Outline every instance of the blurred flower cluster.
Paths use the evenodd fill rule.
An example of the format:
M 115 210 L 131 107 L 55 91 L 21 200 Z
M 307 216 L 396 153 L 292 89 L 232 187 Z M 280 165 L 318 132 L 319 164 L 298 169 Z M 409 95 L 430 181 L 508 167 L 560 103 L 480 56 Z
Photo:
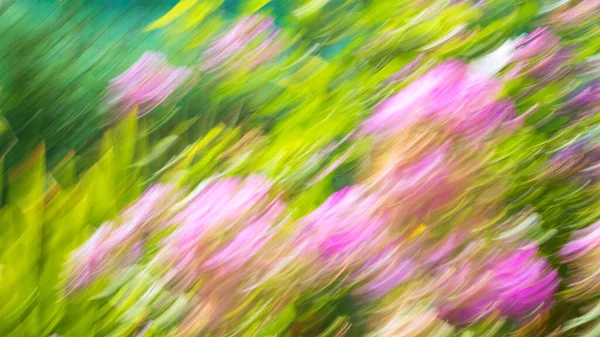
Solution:
M 600 154 L 599 1 L 443 1 L 304 1 L 180 1 L 171 9 L 146 4 L 101 6 L 73 1 L 39 5 L 17 2 L 0 5 L 0 31 L 9 40 L 0 49 L 0 146 L 0 281 L 0 336 L 448 336 L 597 336 L 600 330 Z M 32 13 L 35 23 L 23 21 Z

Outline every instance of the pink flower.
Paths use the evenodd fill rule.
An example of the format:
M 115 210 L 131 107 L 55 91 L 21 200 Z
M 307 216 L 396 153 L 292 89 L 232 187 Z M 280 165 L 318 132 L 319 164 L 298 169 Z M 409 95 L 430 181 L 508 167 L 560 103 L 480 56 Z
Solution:
M 116 225 L 116 221 L 112 223 L 106 223 L 99 227 L 91 238 L 75 251 L 70 262 L 72 279 L 68 287 L 71 291 L 88 285 L 110 267 L 118 267 L 120 263 L 134 263 L 143 254 L 144 236 L 156 228 L 153 226 L 158 224 L 156 220 L 164 216 L 164 214 L 177 198 L 174 186 L 168 185 L 153 185 L 148 188 L 140 198 L 124 211 L 120 219 L 122 222 L 120 226 Z
M 244 63 L 249 63 L 251 69 L 271 59 L 281 49 L 275 40 L 279 33 L 274 24 L 274 20 L 271 18 L 254 15 L 242 19 L 232 28 L 220 37 L 211 43 L 204 53 L 204 60 L 200 68 L 204 71 L 214 71 L 231 61 L 238 63 L 237 67 Z M 258 46 L 252 45 L 258 40 Z
M 463 168 L 451 153 L 451 145 L 448 141 L 440 146 L 427 149 L 416 157 L 408 158 L 395 158 L 396 152 L 391 152 L 384 166 L 376 169 L 370 179 L 371 186 L 381 196 L 389 202 L 395 211 L 396 220 L 402 222 L 398 215 L 403 219 L 409 217 L 420 217 L 425 215 L 429 212 L 446 204 L 462 192 L 461 186 L 469 175 L 462 175 Z
M 462 114 L 458 116 L 449 124 L 448 129 L 453 133 L 463 134 L 469 138 L 475 138 L 483 136 L 487 133 L 494 130 L 495 127 L 499 125 L 505 125 L 511 121 L 515 121 L 516 110 L 513 102 L 508 100 L 502 100 L 489 104 L 485 108 L 474 111 L 472 115 Z
M 571 240 L 561 249 L 560 254 L 563 258 L 563 262 L 572 262 L 582 257 L 590 252 L 600 246 L 600 221 L 599 221 L 585 228 L 575 231 L 571 235 Z
M 456 61 L 450 61 L 436 67 L 414 81 L 398 93 L 377 106 L 374 113 L 364 121 L 362 128 L 363 133 L 393 134 L 414 124 L 431 114 L 434 108 L 449 103 L 456 91 L 460 82 L 467 70 L 465 65 Z
M 169 64 L 166 58 L 163 54 L 154 52 L 146 52 L 142 56 L 134 65 L 112 81 L 108 88 L 109 104 L 116 106 L 120 112 L 127 112 L 137 106 L 139 115 L 144 115 L 152 110 L 166 99 L 192 77 L 192 70 L 184 67 L 174 67 Z
M 430 265 L 435 265 L 446 259 L 450 257 L 452 252 L 462 243 L 464 239 L 464 235 L 451 234 L 451 235 L 436 245 L 429 251 L 424 260 L 425 264 Z
M 156 221 L 166 213 L 172 205 L 176 202 L 180 195 L 176 190 L 174 185 L 163 185 L 159 184 L 150 186 L 135 202 L 122 212 L 122 225 L 116 228 L 111 236 L 111 240 L 117 241 L 116 245 L 119 245 L 129 240 L 131 240 L 154 229 L 152 225 L 162 225 Z
M 570 70 L 566 65 L 568 61 L 572 58 L 572 53 L 570 49 L 566 48 L 561 48 L 541 59 L 539 61 L 528 73 L 539 78 L 544 78 L 547 80 L 558 78 L 563 76 Z
M 70 262 L 70 271 L 69 280 L 66 291 L 71 292 L 81 288 L 87 286 L 97 279 L 104 271 L 110 261 L 110 257 L 116 247 L 116 242 L 109 239 L 112 231 L 112 225 L 107 222 L 97 229 L 95 233 L 81 246 L 73 253 Z
M 167 264 L 172 264 L 173 269 L 185 286 L 189 286 L 198 281 L 201 276 L 214 271 L 214 276 L 219 277 L 227 275 L 247 264 L 272 237 L 273 228 L 284 210 L 284 205 L 277 199 L 270 201 L 269 193 L 272 183 L 261 176 L 250 176 L 246 179 L 236 178 L 223 179 L 209 185 L 203 190 L 172 221 L 177 225 L 173 233 L 164 240 L 160 254 L 162 260 Z
M 554 154 L 549 161 L 547 172 L 550 176 L 561 177 L 559 178 L 568 177 L 580 173 L 584 168 L 590 164 L 589 157 L 587 151 L 585 141 L 578 141 L 578 142 L 571 144 Z
M 371 273 L 374 275 L 357 290 L 357 294 L 365 295 L 370 298 L 376 298 L 384 295 L 413 276 L 419 270 L 419 265 L 412 258 L 404 258 L 398 259 L 395 257 L 386 255 L 381 256 L 377 256 L 377 260 L 368 262 L 369 267 L 375 270 L 365 270 L 362 272 L 367 274 Z M 374 266 L 375 263 L 379 264 Z
M 366 257 L 373 256 L 386 241 L 386 226 L 387 218 L 379 213 L 378 208 L 380 200 L 377 196 L 367 194 L 365 188 L 358 186 L 352 186 L 343 189 L 333 194 L 317 209 L 299 221 L 300 231 L 296 239 L 296 250 L 305 255 L 315 254 L 319 262 L 334 268 L 338 267 L 350 261 L 355 263 Z
M 551 32 L 548 27 L 542 27 L 536 29 L 525 37 L 520 40 L 515 53 L 514 58 L 518 60 L 525 60 L 536 57 L 548 51 L 558 45 L 560 39 L 553 34 Z
M 579 117 L 586 117 L 594 114 L 598 111 L 600 104 L 600 81 L 597 80 L 591 81 L 581 86 L 568 95 L 567 100 L 564 107 L 566 112 L 574 114 Z
M 447 143 L 442 146 L 427 153 L 414 164 L 404 168 L 400 168 L 389 177 L 392 181 L 389 181 L 385 190 L 396 196 L 402 196 L 413 199 L 418 199 L 423 196 L 432 192 L 445 181 L 446 181 L 450 174 L 450 170 L 447 162 L 449 155 L 449 148 L 450 144 Z
M 569 286 L 566 291 L 566 298 L 572 301 L 596 298 L 600 288 L 600 279 L 597 266 L 598 254 L 600 251 L 600 221 L 599 221 L 587 227 L 573 232 L 570 240 L 563 248 L 559 254 L 564 262 L 569 264 Z
M 532 247 L 518 251 L 508 256 L 493 262 L 491 268 L 493 270 L 496 280 L 496 291 L 499 298 L 497 305 L 501 314 L 509 318 L 515 319 L 522 318 L 536 311 L 541 312 L 547 311 L 553 303 L 553 295 L 557 288 L 560 282 L 557 271 L 551 268 L 548 262 L 545 259 L 534 257 L 537 252 L 537 247 Z
M 266 244 L 271 237 L 270 231 L 283 212 L 285 207 L 280 201 L 275 201 L 275 203 L 269 206 L 264 212 L 249 220 L 249 225 L 243 229 L 227 244 L 207 260 L 202 266 L 208 270 L 217 269 L 220 275 L 229 274 L 238 269 L 256 255 L 261 248 Z
M 464 135 L 482 134 L 494 129 L 502 123 L 514 118 L 514 111 L 509 107 L 510 103 L 506 102 L 501 105 L 494 102 L 500 92 L 501 86 L 499 82 L 475 72 L 467 65 L 457 61 L 449 61 L 434 68 L 410 84 L 394 96 L 386 100 L 375 108 L 375 112 L 363 123 L 362 132 L 389 136 L 406 129 L 422 121 L 448 126 L 449 131 Z
M 531 76 L 543 80 L 538 82 L 542 84 L 555 78 L 562 77 L 569 70 L 566 66 L 567 62 L 572 56 L 570 50 L 566 48 L 561 48 L 559 44 L 560 39 L 551 32 L 547 27 L 537 29 L 519 41 L 513 58 L 516 62 L 514 69 L 510 73 L 508 78 L 523 75 Z
M 457 289 L 464 299 L 461 303 L 443 305 L 440 311 L 440 316 L 456 325 L 466 325 L 494 315 L 500 316 L 515 320 L 523 320 L 534 313 L 540 314 L 546 312 L 553 303 L 553 296 L 560 282 L 558 274 L 545 259 L 536 256 L 537 247 L 529 246 L 518 250 L 510 254 L 505 254 L 489 259 L 475 270 L 469 264 L 463 265 L 465 273 L 456 273 L 463 276 L 457 280 L 457 284 L 463 284 Z
M 600 8 L 600 0 L 582 0 L 576 4 L 552 15 L 553 21 L 559 25 L 579 25 L 586 22 L 588 19 L 592 19 L 597 18 L 598 12 Z

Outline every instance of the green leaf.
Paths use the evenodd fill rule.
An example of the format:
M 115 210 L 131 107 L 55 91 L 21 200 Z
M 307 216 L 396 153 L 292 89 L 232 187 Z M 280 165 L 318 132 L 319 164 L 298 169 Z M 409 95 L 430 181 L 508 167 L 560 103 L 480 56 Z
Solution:
M 171 135 L 163 139 L 151 149 L 150 153 L 135 164 L 135 166 L 144 166 L 149 164 L 157 159 L 161 156 L 165 154 L 175 143 L 179 138 L 179 136 Z

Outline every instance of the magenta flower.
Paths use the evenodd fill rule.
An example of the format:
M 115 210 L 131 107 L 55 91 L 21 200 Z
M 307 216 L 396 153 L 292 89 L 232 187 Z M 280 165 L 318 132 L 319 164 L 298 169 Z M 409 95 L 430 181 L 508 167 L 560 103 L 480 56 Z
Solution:
M 571 235 L 571 240 L 561 249 L 560 254 L 564 262 L 572 262 L 584 256 L 599 246 L 600 246 L 600 221 L 599 221 L 585 228 L 575 231 Z
M 516 114 L 516 110 L 513 102 L 508 100 L 501 100 L 490 104 L 483 109 L 475 110 L 472 115 L 462 114 L 458 115 L 450 124 L 448 128 L 452 133 L 463 134 L 468 138 L 477 138 L 483 136 L 494 128 L 494 126 L 503 125 L 508 126 L 509 121 L 518 121 L 515 118 Z
M 131 205 L 123 212 L 123 216 L 130 222 L 138 226 L 142 226 L 156 219 L 167 210 L 177 200 L 180 195 L 176 190 L 176 186 L 168 184 L 157 184 L 148 187 L 142 195 Z
M 574 90 L 568 97 L 564 108 L 567 113 L 572 113 L 579 117 L 586 117 L 597 113 L 600 105 L 600 81 L 591 81 Z
M 600 9 L 600 0 L 582 0 L 576 4 L 564 10 L 558 12 L 553 15 L 553 21 L 559 25 L 559 27 L 563 25 L 579 25 L 585 22 L 589 19 L 597 18 L 598 13 Z
M 467 299 L 461 303 L 442 306 L 440 316 L 454 324 L 465 325 L 491 316 L 496 315 L 519 321 L 525 319 L 532 314 L 541 314 L 547 311 L 553 303 L 553 296 L 560 282 L 557 272 L 551 268 L 546 260 L 536 256 L 537 247 L 531 246 L 518 250 L 513 253 L 489 259 L 479 269 L 474 269 L 467 264 L 462 267 L 468 272 L 456 274 L 464 276 L 459 282 L 464 284 L 458 292 Z
M 245 179 L 241 178 L 229 178 L 220 180 L 211 184 L 207 187 L 181 212 L 175 217 L 174 222 L 179 223 L 181 228 L 177 231 L 183 235 L 187 233 L 192 234 L 189 238 L 201 237 L 208 234 L 212 231 L 224 231 L 229 229 L 235 225 L 234 220 L 239 217 L 243 217 L 252 211 L 257 207 L 268 200 L 268 194 L 273 183 L 260 176 L 254 175 Z M 215 227 L 222 224 L 227 227 Z
M 571 49 L 566 48 L 562 48 L 548 54 L 546 57 L 540 59 L 538 63 L 534 65 L 528 73 L 539 78 L 544 78 L 547 80 L 558 78 L 564 76 L 570 69 L 566 65 L 568 61 L 572 58 L 572 53 Z
M 536 29 L 525 37 L 519 41 L 514 57 L 517 60 L 527 60 L 538 56 L 545 53 L 558 45 L 560 39 L 553 34 L 551 32 L 548 27 L 542 27 Z
M 145 235 L 151 232 L 159 224 L 157 220 L 164 217 L 168 209 L 179 197 L 172 185 L 153 185 L 148 188 L 141 197 L 124 211 L 119 219 L 122 223 L 117 227 L 116 222 L 104 224 L 96 230 L 95 234 L 79 248 L 75 251 L 70 262 L 71 268 L 70 283 L 67 288 L 71 291 L 88 285 L 110 267 L 117 267 L 121 263 L 134 263 L 142 255 Z
M 457 61 L 449 61 L 434 68 L 410 84 L 398 93 L 377 106 L 374 113 L 363 122 L 362 133 L 373 133 L 386 136 L 400 132 L 422 121 L 442 125 L 447 125 L 449 131 L 464 135 L 483 134 L 498 127 L 502 123 L 514 118 L 514 113 L 509 103 L 495 104 L 495 99 L 499 95 L 501 87 L 499 82 L 476 73 L 467 65 Z
M 350 261 L 358 265 L 361 260 L 375 254 L 386 241 L 386 227 L 387 217 L 378 213 L 378 208 L 380 200 L 377 196 L 367 194 L 365 189 L 359 186 L 352 186 L 343 189 L 333 194 L 317 209 L 299 221 L 300 231 L 296 241 L 296 250 L 302 252 L 303 255 L 316 255 L 318 261 L 330 266 L 338 267 Z
M 600 281 L 597 264 L 599 254 L 600 240 L 600 221 L 599 221 L 587 227 L 573 232 L 569 241 L 562 249 L 559 254 L 564 262 L 569 264 L 569 287 L 565 293 L 565 297 L 569 300 L 588 300 L 596 297 L 600 288 Z
M 387 206 L 392 206 L 395 211 L 394 218 L 402 224 L 401 218 L 414 217 L 418 218 L 448 203 L 463 191 L 463 184 L 468 180 L 470 168 L 465 170 L 462 164 L 450 152 L 451 143 L 447 142 L 438 147 L 433 147 L 413 158 L 396 158 L 398 152 L 391 151 L 388 160 L 382 161 L 385 166 L 377 168 L 371 176 L 369 180 L 373 189 L 388 202 Z
M 184 67 L 174 67 L 169 64 L 165 55 L 155 52 L 146 52 L 142 56 L 134 65 L 112 81 L 108 88 L 109 104 L 116 107 L 121 112 L 127 112 L 137 106 L 139 115 L 143 115 L 151 111 L 171 95 L 187 81 L 192 77 L 192 70 Z
M 357 277 L 363 278 L 367 278 L 367 281 L 357 289 L 356 293 L 367 297 L 373 299 L 377 298 L 384 295 L 406 281 L 419 271 L 419 264 L 412 259 L 408 257 L 399 256 L 389 249 L 386 250 L 367 262 L 357 273 Z
M 246 179 L 232 178 L 220 180 L 209 185 L 196 196 L 183 211 L 176 216 L 173 221 L 178 227 L 164 240 L 162 249 L 159 254 L 162 260 L 169 264 L 186 287 L 198 281 L 201 276 L 211 272 L 217 277 L 229 274 L 247 264 L 269 240 L 272 236 L 273 227 L 277 222 L 284 209 L 283 204 L 277 199 L 270 201 L 269 194 L 272 183 L 261 176 L 250 176 Z
M 452 252 L 456 250 L 463 242 L 465 235 L 452 234 L 439 243 L 433 246 L 431 250 L 427 253 L 424 259 L 424 265 L 436 265 L 440 263 L 451 256 Z
M 547 171 L 549 175 L 559 177 L 567 177 L 580 172 L 589 164 L 589 160 L 587 152 L 585 141 L 579 141 L 568 146 L 555 153 L 550 159 Z
M 110 239 L 116 241 L 118 245 L 154 230 L 155 226 L 163 226 L 162 221 L 158 221 L 160 218 L 165 216 L 171 206 L 177 201 L 180 196 L 174 185 L 165 185 L 157 184 L 149 187 L 135 202 L 122 212 L 121 218 L 122 222 L 121 226 L 117 227 Z
M 547 171 L 548 175 L 560 178 L 583 178 L 584 181 L 594 181 L 600 178 L 598 164 L 600 161 L 600 148 L 597 141 L 599 129 L 592 129 L 581 137 L 573 141 L 557 151 L 550 159 Z
M 519 41 L 513 58 L 516 63 L 515 67 L 511 72 L 509 77 L 522 75 L 526 75 L 544 79 L 541 83 L 563 76 L 569 69 L 565 66 L 572 56 L 570 50 L 566 48 L 561 48 L 559 44 L 560 39 L 551 32 L 547 27 L 537 29 Z
M 544 259 L 535 257 L 538 248 L 534 247 L 522 250 L 506 257 L 493 262 L 492 267 L 497 283 L 496 289 L 500 298 L 498 302 L 498 308 L 501 314 L 509 318 L 516 319 L 524 317 L 535 311 L 542 312 L 549 310 L 553 302 L 552 297 L 556 290 L 560 282 L 557 271 L 550 268 L 549 263 Z
M 218 69 L 228 62 L 233 61 L 241 64 L 246 63 L 253 68 L 269 60 L 281 49 L 275 40 L 279 33 L 274 24 L 274 20 L 271 18 L 254 15 L 242 19 L 232 28 L 223 35 L 211 43 L 204 54 L 204 61 L 200 68 L 204 71 L 213 71 Z
M 440 65 L 431 70 L 410 84 L 398 93 L 377 106 L 374 113 L 370 117 L 366 119 L 362 127 L 362 132 L 367 133 L 377 133 L 392 134 L 404 129 L 416 123 L 425 117 L 430 115 L 433 108 L 433 101 L 439 100 L 441 104 L 448 103 L 449 98 L 456 92 L 457 85 L 466 72 L 466 66 L 459 62 L 451 61 Z M 448 95 L 443 95 L 445 89 Z
M 494 306 L 496 295 L 490 285 L 490 280 L 494 275 L 488 270 L 473 272 L 473 267 L 468 263 L 461 266 L 455 272 L 455 277 L 450 283 L 445 285 L 444 292 L 449 295 L 458 293 L 460 298 L 456 300 L 459 303 L 445 304 L 438 311 L 439 317 L 455 325 L 466 325 L 486 318 L 490 316 L 494 313 Z
M 448 277 L 435 273 L 439 269 L 447 270 L 448 261 L 456 249 L 462 241 L 457 234 L 452 234 L 443 240 L 436 239 L 431 241 L 418 239 L 398 240 L 394 241 L 371 258 L 370 257 L 352 277 L 360 284 L 355 293 L 369 299 L 376 299 L 387 294 L 399 286 L 416 280 L 420 282 L 428 282 L 432 289 L 439 290 L 437 284 L 449 284 L 443 279 Z M 432 295 L 430 291 L 423 288 L 422 296 L 427 297 Z M 452 274 L 453 279 L 460 278 L 460 273 Z
M 69 262 L 70 272 L 66 289 L 70 292 L 87 286 L 97 279 L 105 270 L 109 263 L 111 254 L 114 252 L 116 242 L 109 239 L 113 228 L 111 224 L 105 223 L 97 229 L 95 233 L 81 246 L 74 252 Z
M 448 164 L 450 143 L 447 143 L 442 146 L 434 149 L 427 153 L 414 164 L 404 168 L 400 168 L 399 170 L 393 173 L 393 177 L 388 177 L 392 180 L 383 188 L 393 195 L 398 196 L 403 196 L 412 199 L 417 199 L 434 191 L 447 180 L 451 172 Z
M 276 202 L 268 206 L 264 212 L 249 220 L 249 225 L 243 229 L 227 244 L 208 259 L 202 266 L 208 270 L 217 270 L 219 275 L 224 275 L 229 274 L 243 266 L 247 262 L 264 246 L 271 237 L 272 226 L 277 222 L 283 212 L 285 207 L 281 201 Z

